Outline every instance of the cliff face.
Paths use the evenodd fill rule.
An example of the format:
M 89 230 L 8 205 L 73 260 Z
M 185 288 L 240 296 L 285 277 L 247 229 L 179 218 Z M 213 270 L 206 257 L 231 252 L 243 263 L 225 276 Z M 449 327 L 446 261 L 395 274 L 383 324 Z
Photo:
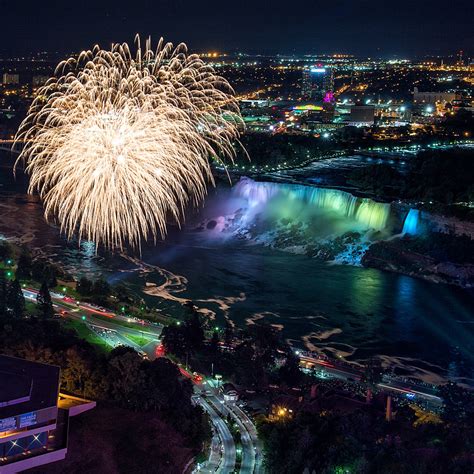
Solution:
M 460 236 L 464 235 L 474 239 L 474 222 L 466 221 L 458 219 L 454 217 L 448 217 L 430 213 L 422 213 L 427 215 L 432 227 L 436 230 L 440 232 L 449 233 Z
M 474 287 L 474 265 L 470 264 L 460 264 L 447 261 L 439 261 L 431 256 L 416 252 L 405 247 L 402 239 L 396 239 L 389 241 L 380 241 L 371 245 L 362 259 L 362 265 L 368 267 L 405 274 L 411 276 L 422 278 L 433 282 L 453 284 L 467 288 Z

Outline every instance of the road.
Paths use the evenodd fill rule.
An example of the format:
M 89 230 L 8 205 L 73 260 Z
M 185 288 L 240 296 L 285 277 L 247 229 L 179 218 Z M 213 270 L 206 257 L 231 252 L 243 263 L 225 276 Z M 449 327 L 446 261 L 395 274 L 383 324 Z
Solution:
M 233 473 L 235 468 L 236 452 L 234 440 L 230 431 L 226 423 L 216 410 L 204 397 L 199 389 L 196 389 L 195 401 L 204 409 L 209 416 L 213 425 L 218 433 L 222 447 L 222 458 L 216 470 L 215 466 L 209 465 L 209 461 L 199 472 L 217 472 L 225 474 Z M 214 467 L 214 471 L 210 470 Z
M 401 381 L 396 378 L 384 377 L 383 381 L 377 384 L 382 391 L 405 395 L 409 399 L 414 400 L 422 400 L 427 407 L 437 410 L 442 406 L 443 402 L 441 398 L 437 395 L 434 389 L 427 387 L 418 385 L 414 382 L 406 381 Z M 295 351 L 300 359 L 300 363 L 305 366 L 321 367 L 324 372 L 333 377 L 342 379 L 351 382 L 360 382 L 362 379 L 362 373 L 344 363 L 339 364 L 337 361 L 328 360 L 302 351 Z
M 242 455 L 239 472 L 243 474 L 263 473 L 263 447 L 258 437 L 257 429 L 249 417 L 234 403 L 225 401 L 222 395 L 216 387 L 214 387 L 211 380 L 207 380 L 204 384 L 195 384 L 195 391 L 206 403 L 221 419 L 225 425 L 228 415 L 229 415 L 237 425 L 241 435 Z
M 253 459 L 253 468 L 252 472 L 258 473 L 263 472 L 263 444 L 258 437 L 258 433 L 256 427 L 248 416 L 241 408 L 234 404 L 231 404 L 229 408 L 238 418 L 250 437 L 252 443 Z
M 53 293 L 51 296 L 56 311 L 63 317 L 73 320 L 82 321 L 107 343 L 115 347 L 113 340 L 116 340 L 120 344 L 132 347 L 140 353 L 145 354 L 151 360 L 155 359 L 158 346 L 159 346 L 161 333 L 163 326 L 159 324 L 154 324 L 144 320 L 140 320 L 140 322 L 126 316 L 117 314 L 110 311 L 97 308 L 85 303 L 79 303 L 69 297 Z M 35 303 L 38 291 L 32 288 L 26 288 L 22 290 L 25 298 Z M 144 346 L 139 345 L 126 335 L 149 338 L 150 342 Z M 109 338 L 101 331 L 111 331 L 115 334 L 113 338 Z M 136 327 L 129 327 L 130 323 L 136 325 Z
M 247 430 L 241 420 L 232 410 L 230 404 L 226 404 L 223 399 L 217 395 L 207 395 L 206 399 L 220 415 L 223 419 L 227 419 L 228 415 L 230 415 L 237 425 L 240 431 L 242 448 L 242 458 L 239 472 L 242 474 L 253 474 L 255 466 L 255 453 L 253 443 Z

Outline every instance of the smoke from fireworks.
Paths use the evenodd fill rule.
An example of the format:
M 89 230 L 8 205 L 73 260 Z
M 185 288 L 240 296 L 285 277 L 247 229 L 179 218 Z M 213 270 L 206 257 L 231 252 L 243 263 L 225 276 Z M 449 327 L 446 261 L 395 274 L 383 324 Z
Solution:
M 39 92 L 18 132 L 16 139 L 25 143 L 19 159 L 25 161 L 30 180 L 29 192 L 38 192 L 44 203 L 46 218 L 56 220 L 69 239 L 77 232 L 79 239 L 86 239 L 109 248 L 122 248 L 125 242 L 137 247 L 147 236 L 164 237 L 169 218 L 179 223 L 187 204 L 198 204 L 205 197 L 207 181 L 213 183 L 209 159 L 233 158 L 232 141 L 238 138 L 242 118 L 230 84 L 194 54 L 188 54 L 185 44 L 174 46 L 161 40 L 155 50 L 148 41 L 143 49 L 137 39 L 137 52 L 133 55 L 127 44 L 113 45 L 110 51 L 97 47 L 59 64 L 55 74 Z

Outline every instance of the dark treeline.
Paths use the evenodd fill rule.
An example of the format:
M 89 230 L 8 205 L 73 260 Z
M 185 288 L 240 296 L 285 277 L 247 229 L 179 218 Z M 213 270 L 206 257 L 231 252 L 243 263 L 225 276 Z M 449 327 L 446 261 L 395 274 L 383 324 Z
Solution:
M 251 325 L 245 330 L 236 329 L 228 322 L 223 330 L 218 331 L 211 327 L 206 327 L 202 322 L 191 302 L 183 323 L 168 326 L 163 329 L 163 344 L 167 352 L 173 354 L 182 361 L 186 361 L 196 371 L 209 374 L 213 372 L 224 376 L 225 380 L 230 380 L 239 385 L 249 388 L 260 388 L 267 387 L 269 383 L 276 383 L 291 386 L 296 386 L 303 382 L 305 376 L 299 369 L 299 362 L 286 342 L 282 340 L 278 331 L 269 325 L 257 324 Z
M 295 135 L 287 135 L 247 134 L 241 138 L 241 146 L 237 145 L 236 150 L 237 154 L 236 159 L 237 164 L 246 166 L 251 165 L 261 166 L 268 165 L 270 166 L 288 164 L 296 164 L 306 160 L 311 156 L 316 158 L 315 153 L 331 150 L 335 146 L 326 140 L 316 138 L 311 136 Z
M 385 421 L 383 414 L 369 405 L 349 413 L 334 411 L 322 411 L 318 413 L 301 412 L 292 419 L 278 420 L 262 419 L 259 424 L 259 431 L 263 439 L 267 454 L 266 461 L 268 471 L 277 474 L 307 473 L 336 474 L 354 473 L 407 474 L 442 474 L 447 473 L 460 474 L 473 471 L 474 465 L 474 412 L 465 410 L 466 404 L 472 403 L 472 397 L 464 390 L 455 385 L 446 385 L 442 391 L 447 405 L 441 418 L 435 416 L 419 419 L 409 406 L 398 408 L 396 419 L 390 422 Z
M 380 197 L 395 197 L 414 200 L 431 201 L 447 205 L 462 202 L 474 202 L 474 150 L 455 148 L 447 150 L 428 150 L 422 151 L 414 158 L 407 160 L 408 170 L 406 174 L 402 174 L 387 164 L 374 165 L 353 171 L 349 177 L 349 181 L 361 188 Z

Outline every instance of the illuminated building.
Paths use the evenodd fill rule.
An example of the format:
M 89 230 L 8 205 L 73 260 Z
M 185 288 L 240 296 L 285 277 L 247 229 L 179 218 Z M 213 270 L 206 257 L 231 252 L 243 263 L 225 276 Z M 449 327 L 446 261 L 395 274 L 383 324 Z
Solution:
M 334 90 L 334 70 L 330 67 L 313 66 L 308 68 L 303 68 L 302 94 L 302 98 L 322 100 L 326 93 Z
M 15 473 L 63 459 L 66 455 L 69 417 L 94 407 L 95 403 L 68 396 L 66 401 L 58 401 L 59 379 L 60 371 L 58 367 L 0 355 L 0 473 L 5 474 Z
M 5 85 L 18 85 L 19 83 L 19 74 L 11 73 L 5 73 L 3 74 L 2 83 Z

